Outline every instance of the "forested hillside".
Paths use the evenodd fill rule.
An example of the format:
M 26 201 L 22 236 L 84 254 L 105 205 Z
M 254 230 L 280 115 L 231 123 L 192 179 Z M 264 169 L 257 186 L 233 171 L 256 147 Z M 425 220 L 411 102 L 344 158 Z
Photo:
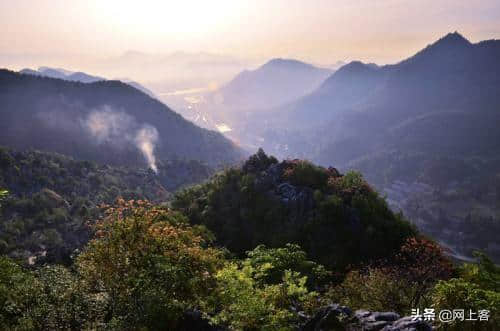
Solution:
M 100 81 L 92 83 L 72 82 L 58 79 L 21 74 L 5 70 L 0 71 L 0 144 L 19 149 L 31 148 L 62 153 L 83 160 L 90 160 L 119 165 L 148 165 L 153 168 L 155 159 L 196 159 L 212 165 L 218 165 L 230 163 L 240 160 L 243 155 L 241 150 L 219 133 L 199 128 L 179 115 L 157 100 L 124 83 L 117 81 Z
M 203 181 L 214 172 L 207 166 L 195 161 L 158 161 L 158 175 L 147 169 L 102 165 L 89 161 L 78 161 L 63 155 L 36 151 L 18 152 L 0 147 L 0 187 L 7 190 L 9 194 L 3 205 L 2 223 L 0 221 L 0 253 L 27 261 L 31 258 L 31 263 L 44 261 L 69 263 L 69 258 L 75 249 L 81 248 L 90 238 L 90 221 L 101 216 L 101 205 L 114 203 L 117 198 L 132 199 L 145 199 L 159 203 L 167 201 L 173 192 L 183 186 Z

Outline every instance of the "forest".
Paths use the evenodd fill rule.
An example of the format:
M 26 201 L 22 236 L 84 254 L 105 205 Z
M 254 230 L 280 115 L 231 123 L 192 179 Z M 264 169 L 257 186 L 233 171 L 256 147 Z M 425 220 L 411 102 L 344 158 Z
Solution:
M 394 214 L 381 196 L 369 186 L 359 173 L 340 174 L 335 168 L 324 168 L 302 160 L 279 161 L 260 150 L 241 165 L 221 171 L 202 184 L 181 188 L 172 194 L 164 188 L 160 195 L 153 184 L 142 187 L 135 182 L 138 171 L 107 167 L 40 152 L 18 153 L 2 149 L 2 173 L 19 172 L 33 177 L 4 176 L 2 180 L 2 256 L 0 260 L 0 325 L 7 330 L 118 330 L 298 330 L 376 328 L 404 323 L 422 330 L 429 324 L 422 321 L 410 322 L 399 317 L 410 315 L 413 308 L 432 307 L 437 310 L 458 307 L 476 312 L 488 311 L 489 319 L 459 324 L 434 325 L 449 330 L 495 330 L 499 327 L 496 309 L 500 306 L 500 269 L 485 255 L 478 252 L 474 263 L 462 263 L 450 258 L 438 243 L 423 235 L 400 214 Z M 16 252 L 29 249 L 51 252 L 37 255 L 35 261 Z M 185 182 L 202 177 L 204 168 L 194 165 Z M 390 313 L 372 313 L 382 319 L 366 320 L 359 309 Z M 105 189 L 120 170 L 112 190 Z M 40 186 L 23 184 L 23 178 Z M 30 233 L 39 235 L 24 236 L 31 226 Z M 68 191 L 67 180 L 74 180 Z M 10 242 L 7 234 L 16 236 Z M 83 183 L 94 183 L 88 188 Z

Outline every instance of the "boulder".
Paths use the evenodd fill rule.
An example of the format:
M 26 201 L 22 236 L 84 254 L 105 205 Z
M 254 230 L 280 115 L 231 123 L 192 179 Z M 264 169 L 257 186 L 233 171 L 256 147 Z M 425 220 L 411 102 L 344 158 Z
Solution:
M 358 331 L 429 331 L 433 330 L 431 326 L 427 322 L 419 320 L 413 320 L 412 317 L 400 317 L 400 315 L 394 312 L 373 312 L 366 310 L 358 310 L 353 314 L 351 310 L 347 307 L 336 304 L 331 304 L 318 310 L 316 314 L 308 319 L 299 329 L 303 331 L 335 331 L 339 330 Z

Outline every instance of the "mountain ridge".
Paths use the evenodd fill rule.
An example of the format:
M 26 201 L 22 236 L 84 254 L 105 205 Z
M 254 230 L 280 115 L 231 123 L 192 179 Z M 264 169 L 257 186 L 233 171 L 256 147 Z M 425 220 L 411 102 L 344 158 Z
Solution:
M 93 82 L 108 80 L 108 79 L 98 76 L 91 75 L 84 72 L 78 71 L 76 72 L 60 68 L 54 68 L 42 66 L 35 70 L 28 68 L 23 69 L 18 72 L 25 74 L 29 74 L 39 76 L 43 76 L 71 81 L 76 81 L 84 83 L 95 83 Z M 153 92 L 139 83 L 128 79 L 111 79 L 114 80 L 119 80 L 131 86 L 152 97 L 156 98 Z
M 59 79 L 26 75 L 0 69 L 0 85 L 6 93 L 0 94 L 0 102 L 3 106 L 0 112 L 1 124 L 0 143 L 18 149 L 34 148 L 62 153 L 78 158 L 104 162 L 144 164 L 144 156 L 139 152 L 137 139 L 144 138 L 138 134 L 146 135 L 151 141 L 154 152 L 161 158 L 177 158 L 198 159 L 212 165 L 235 162 L 243 156 L 242 151 L 232 143 L 218 133 L 197 127 L 162 103 L 127 84 L 119 81 L 100 81 L 92 83 L 71 82 Z M 107 124 L 103 126 L 95 126 L 96 122 Z M 65 144 L 64 141 L 73 141 L 72 145 Z
M 223 103 L 230 107 L 245 110 L 257 110 L 265 108 L 271 108 L 288 102 L 316 88 L 332 71 L 328 69 L 320 68 L 304 62 L 292 59 L 274 58 L 254 70 L 246 70 L 239 73 L 229 82 L 216 92 L 216 96 L 222 96 Z

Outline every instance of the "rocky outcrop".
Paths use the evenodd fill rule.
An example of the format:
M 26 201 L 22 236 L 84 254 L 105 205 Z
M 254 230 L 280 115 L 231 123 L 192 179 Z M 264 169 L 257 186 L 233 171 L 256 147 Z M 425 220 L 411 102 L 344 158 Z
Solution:
M 299 329 L 302 331 L 315 331 L 338 330 L 345 330 L 345 325 L 344 321 L 348 320 L 352 315 L 352 311 L 347 307 L 336 304 L 332 304 L 325 307 L 319 310 L 313 317 L 309 318 L 305 324 Z
M 300 312 L 299 315 L 302 319 L 303 323 L 294 329 L 300 331 L 432 331 L 433 329 L 428 323 L 420 320 L 413 320 L 411 316 L 403 317 L 394 312 L 372 312 L 365 310 L 358 310 L 354 312 L 349 308 L 338 304 L 331 304 L 320 309 L 312 316 L 308 316 Z M 196 310 L 190 310 L 185 312 L 176 329 L 180 331 L 221 331 L 230 330 L 225 327 L 213 325 L 203 317 L 202 313 Z
M 372 312 L 365 310 L 359 310 L 353 313 L 348 307 L 332 304 L 321 309 L 313 316 L 307 319 L 300 329 L 302 331 L 331 331 L 329 330 L 365 331 L 431 331 L 432 327 L 426 322 L 419 320 L 413 320 L 412 317 L 402 317 L 398 314 L 393 312 Z

